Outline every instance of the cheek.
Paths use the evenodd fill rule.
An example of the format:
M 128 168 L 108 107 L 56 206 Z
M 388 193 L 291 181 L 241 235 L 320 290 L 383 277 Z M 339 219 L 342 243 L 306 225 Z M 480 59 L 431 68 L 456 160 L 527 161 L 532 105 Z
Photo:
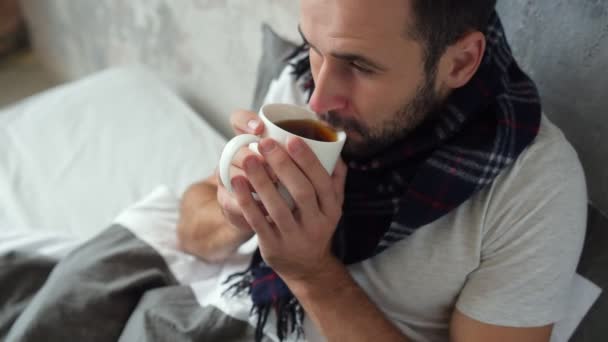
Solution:
M 358 77 L 353 77 L 352 84 L 351 105 L 356 114 L 361 121 L 365 122 L 368 127 L 373 127 L 384 121 L 394 113 L 399 106 L 394 99 L 393 91 L 395 93 L 395 87 L 388 85 L 383 81 Z
M 409 80 L 403 79 L 399 80 L 387 78 L 355 78 L 353 85 L 353 91 L 352 104 L 360 115 L 362 120 L 366 122 L 371 126 L 375 126 L 390 119 L 406 105 L 412 100 L 416 93 L 416 89 L 417 84 L 415 80 Z

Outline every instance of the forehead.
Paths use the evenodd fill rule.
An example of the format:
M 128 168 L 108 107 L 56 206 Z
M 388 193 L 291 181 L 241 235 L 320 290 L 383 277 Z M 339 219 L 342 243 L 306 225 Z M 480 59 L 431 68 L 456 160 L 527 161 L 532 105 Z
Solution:
M 409 0 L 300 0 L 301 8 L 301 24 L 304 30 L 322 31 L 324 35 L 340 37 L 345 36 L 363 39 L 388 39 L 403 38 L 411 19 Z

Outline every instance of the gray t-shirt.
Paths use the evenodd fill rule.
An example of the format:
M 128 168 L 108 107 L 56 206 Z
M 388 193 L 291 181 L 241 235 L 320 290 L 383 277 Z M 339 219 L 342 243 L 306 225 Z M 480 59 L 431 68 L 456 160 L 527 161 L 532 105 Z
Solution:
M 351 275 L 387 316 L 410 338 L 417 341 L 445 341 L 449 339 L 449 322 L 455 308 L 477 321 L 490 324 L 514 327 L 542 326 L 559 321 L 564 314 L 564 308 L 581 251 L 585 233 L 587 196 L 584 174 L 576 153 L 557 127 L 543 116 L 539 134 L 532 145 L 488 187 L 475 195 L 455 210 L 438 220 L 417 230 L 412 236 L 397 243 L 383 253 L 363 262 L 350 267 Z M 305 105 L 305 97 L 297 87 L 288 67 L 272 85 L 265 102 L 284 102 Z M 305 321 L 307 341 L 321 340 L 310 321 Z

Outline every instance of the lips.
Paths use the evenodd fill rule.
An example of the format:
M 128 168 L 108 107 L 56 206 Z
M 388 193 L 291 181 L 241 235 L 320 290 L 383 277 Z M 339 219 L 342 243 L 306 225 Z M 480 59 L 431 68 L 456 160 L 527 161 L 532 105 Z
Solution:
M 334 129 L 341 130 L 345 129 L 346 127 L 344 120 L 342 119 L 340 115 L 334 112 L 330 112 L 328 113 L 320 114 L 320 116 L 321 120 L 325 122 Z

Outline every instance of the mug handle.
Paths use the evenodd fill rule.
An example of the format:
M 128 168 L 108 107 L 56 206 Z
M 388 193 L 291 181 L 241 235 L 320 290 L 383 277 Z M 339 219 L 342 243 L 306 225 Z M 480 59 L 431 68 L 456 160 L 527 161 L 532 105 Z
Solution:
M 219 163 L 219 167 L 220 179 L 224 187 L 231 193 L 233 192 L 230 175 L 230 169 L 232 161 L 237 153 L 242 147 L 247 146 L 252 143 L 258 142 L 262 139 L 260 137 L 250 134 L 243 134 L 235 137 L 228 142 L 224 148 L 221 155 Z
M 231 164 L 236 154 L 242 147 L 250 145 L 250 144 L 259 142 L 261 138 L 257 136 L 249 134 L 243 134 L 235 137 L 227 143 L 222 152 L 219 163 L 220 180 L 224 187 L 231 193 L 233 193 L 233 189 L 231 184 L 230 171 Z M 295 208 L 295 202 L 283 184 L 277 184 L 277 190 L 286 202 L 287 206 L 291 209 Z M 252 193 L 255 200 L 259 200 L 257 193 Z

